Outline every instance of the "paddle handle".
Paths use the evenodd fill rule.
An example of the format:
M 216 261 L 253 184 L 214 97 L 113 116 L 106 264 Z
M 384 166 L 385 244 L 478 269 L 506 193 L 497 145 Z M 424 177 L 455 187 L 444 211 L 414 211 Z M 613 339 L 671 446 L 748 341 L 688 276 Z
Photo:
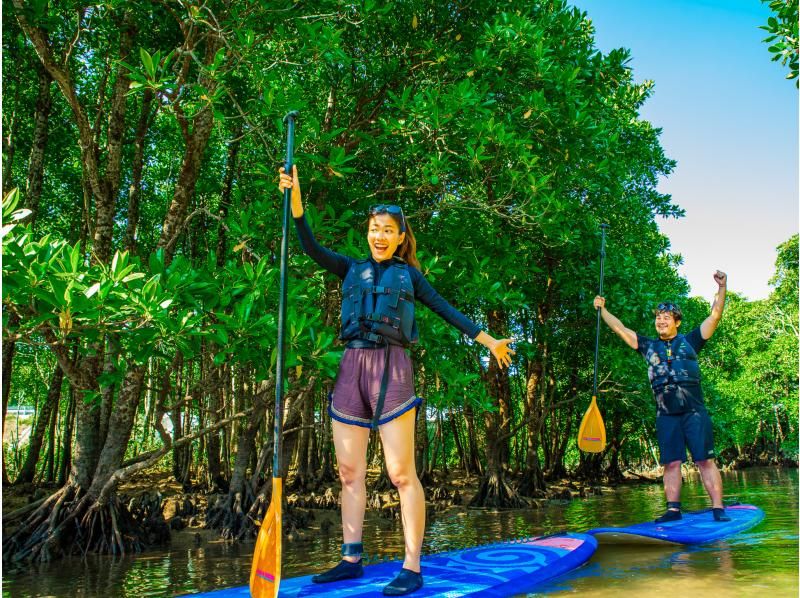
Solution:
M 288 250 L 291 189 L 284 189 L 282 213 L 282 234 L 280 254 L 279 297 L 277 334 L 277 346 L 274 428 L 273 478 L 280 478 L 282 424 L 283 416 L 285 354 L 285 338 L 287 302 L 288 272 Z M 293 162 L 295 121 L 298 115 L 298 111 L 291 111 L 285 116 L 283 121 L 286 126 L 287 134 L 285 172 L 291 176 Z
M 601 320 L 601 309 L 597 308 L 596 336 L 594 362 L 593 389 L 593 397 L 597 397 L 598 377 L 599 347 Z M 601 231 L 600 269 L 599 295 L 603 297 L 604 269 L 606 238 L 606 231 L 609 225 L 604 223 L 600 225 Z

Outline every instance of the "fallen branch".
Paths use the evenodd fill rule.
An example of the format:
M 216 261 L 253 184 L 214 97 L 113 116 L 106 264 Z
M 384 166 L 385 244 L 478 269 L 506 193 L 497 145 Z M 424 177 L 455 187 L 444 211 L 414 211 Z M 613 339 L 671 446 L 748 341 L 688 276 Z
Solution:
M 136 473 L 152 466 L 173 449 L 187 444 L 200 437 L 215 431 L 235 420 L 244 418 L 252 412 L 253 406 L 243 411 L 217 422 L 213 425 L 181 438 L 174 442 L 170 442 L 162 448 L 139 456 L 139 461 L 128 466 L 118 469 L 109 479 L 103 487 L 96 501 L 98 506 L 104 506 L 109 496 L 118 485 Z

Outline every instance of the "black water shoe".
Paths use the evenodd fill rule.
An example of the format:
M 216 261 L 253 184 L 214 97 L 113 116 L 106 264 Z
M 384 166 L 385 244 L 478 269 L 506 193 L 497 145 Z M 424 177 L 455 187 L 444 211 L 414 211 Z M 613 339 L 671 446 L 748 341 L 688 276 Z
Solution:
M 722 522 L 728 522 L 732 520 L 726 513 L 724 507 L 722 508 L 712 508 L 714 519 L 715 521 Z
M 673 521 L 682 520 L 681 510 L 681 502 L 677 501 L 667 501 L 667 511 L 659 517 L 655 519 L 655 523 L 659 524 Z
M 667 510 L 664 514 L 659 517 L 655 519 L 655 523 L 663 523 L 680 520 L 682 519 L 682 515 L 680 511 L 671 510 Z
M 360 578 L 363 574 L 363 567 L 361 559 L 355 563 L 350 562 L 346 560 L 342 560 L 341 562 L 331 569 L 325 572 L 312 577 L 312 583 L 328 583 L 349 579 Z
M 389 595 L 396 596 L 409 594 L 423 587 L 423 579 L 422 574 L 403 568 L 394 580 L 383 589 L 383 595 Z

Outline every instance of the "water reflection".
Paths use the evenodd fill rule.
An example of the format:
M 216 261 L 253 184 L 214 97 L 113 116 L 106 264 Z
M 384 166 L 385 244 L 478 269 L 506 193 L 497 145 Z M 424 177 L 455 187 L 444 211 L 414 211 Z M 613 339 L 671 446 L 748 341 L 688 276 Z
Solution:
M 616 591 L 635 596 L 693 595 L 719 598 L 769 593 L 771 598 L 798 595 L 798 475 L 796 470 L 755 469 L 724 474 L 726 496 L 762 506 L 767 518 L 755 528 L 726 541 L 699 547 L 636 547 L 620 545 L 602 547 L 587 566 L 541 588 L 537 594 L 579 593 L 584 597 L 613 595 Z M 15 598 L 31 596 L 119 597 L 162 597 L 246 584 L 248 578 L 253 545 L 233 546 L 218 542 L 201 545 L 174 546 L 172 551 L 120 558 L 90 556 L 85 559 L 70 559 L 47 565 L 3 572 L 3 595 Z M 424 552 L 438 552 L 496 540 L 636 522 L 650 518 L 664 509 L 662 488 L 653 484 L 623 488 L 605 495 L 523 511 L 453 510 L 430 514 Z M 340 541 L 336 525 L 326 534 L 316 525 L 306 536 L 284 545 L 284 574 L 288 577 L 315 572 L 337 561 Z M 370 553 L 380 556 L 398 555 L 403 546 L 399 522 L 370 517 L 365 526 L 365 542 Z M 693 476 L 684 484 L 683 503 L 688 510 L 707 507 L 707 498 L 698 478 Z

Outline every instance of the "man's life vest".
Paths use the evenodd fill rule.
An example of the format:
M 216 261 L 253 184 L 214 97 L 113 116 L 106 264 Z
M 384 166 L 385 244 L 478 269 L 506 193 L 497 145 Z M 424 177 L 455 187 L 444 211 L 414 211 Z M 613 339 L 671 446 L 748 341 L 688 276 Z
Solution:
M 355 261 L 347 273 L 342 286 L 341 333 L 340 338 L 347 341 L 358 339 L 370 341 L 379 344 L 391 344 L 407 346 L 418 341 L 418 334 L 414 313 L 414 290 L 407 264 L 395 258 L 377 282 L 375 278 L 375 268 L 369 259 Z
M 645 357 L 648 363 L 648 374 L 653 390 L 657 392 L 669 385 L 699 385 L 701 380 L 699 365 L 696 352 L 685 339 L 684 335 L 679 334 L 670 341 L 663 341 L 659 339 L 652 343 Z

